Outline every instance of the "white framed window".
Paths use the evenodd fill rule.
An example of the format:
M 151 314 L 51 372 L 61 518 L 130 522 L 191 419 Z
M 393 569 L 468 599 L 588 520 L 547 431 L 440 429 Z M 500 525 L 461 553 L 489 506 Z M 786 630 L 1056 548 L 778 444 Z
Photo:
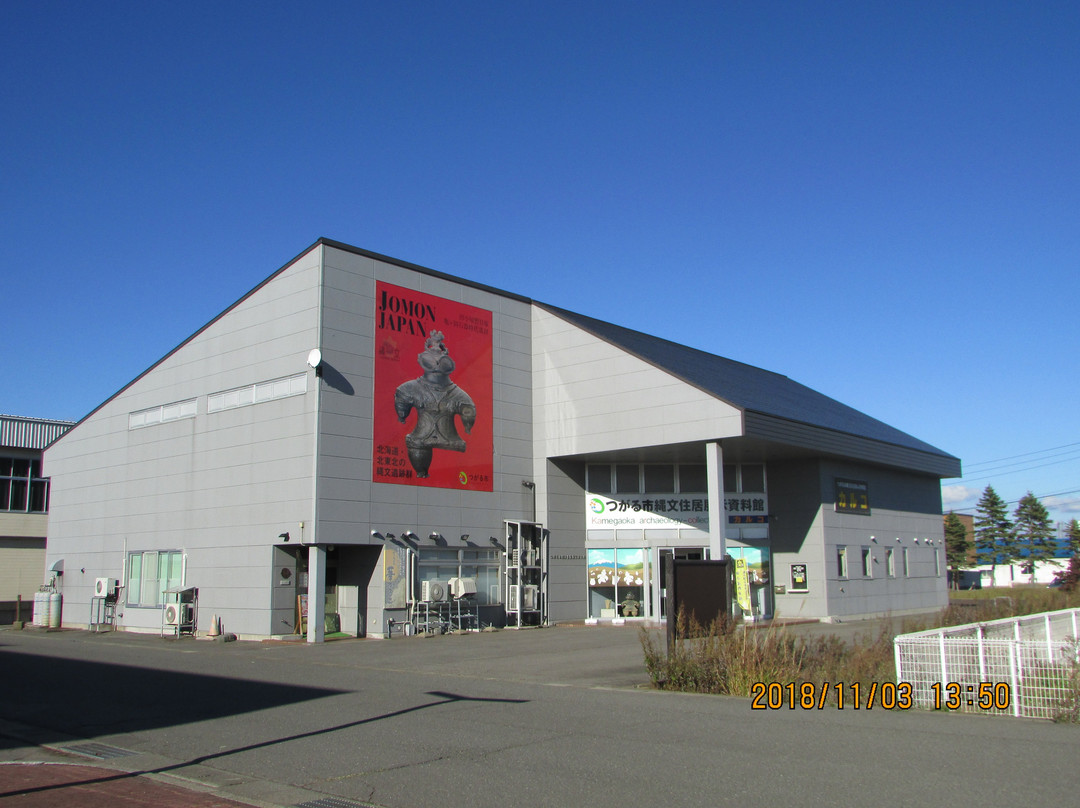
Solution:
M 888 577 L 895 577 L 895 561 L 893 548 L 886 548 L 886 569 Z
M 193 398 L 182 401 L 174 402 L 129 413 L 129 430 L 187 418 L 194 418 L 197 413 L 197 399 Z
M 307 393 L 307 372 L 292 376 L 261 382 L 208 395 L 207 411 L 211 413 Z
M 160 607 L 163 601 L 162 595 L 165 591 L 183 586 L 183 553 L 178 550 L 129 552 L 126 587 L 126 602 L 129 607 Z
M 869 578 L 873 578 L 872 559 L 872 552 L 870 546 L 863 546 L 861 549 L 862 571 L 864 577 Z
M 909 577 L 910 573 L 909 562 L 909 548 L 905 547 L 902 552 L 902 568 L 904 577 Z
M 847 546 L 837 546 L 837 569 L 838 577 L 845 580 L 848 576 L 847 550 Z

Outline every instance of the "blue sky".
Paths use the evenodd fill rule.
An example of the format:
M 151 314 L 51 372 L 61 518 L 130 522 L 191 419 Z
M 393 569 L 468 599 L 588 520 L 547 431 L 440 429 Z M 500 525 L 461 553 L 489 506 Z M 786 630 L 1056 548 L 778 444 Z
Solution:
M 68 420 L 83 416 L 321 235 L 501 288 L 783 373 L 962 458 L 967 477 L 944 484 L 945 507 L 970 508 L 987 483 L 1012 502 L 1031 489 L 1060 520 L 1080 517 L 1080 455 L 1077 291 L 1080 285 L 1080 5 L 1073 2 L 729 2 L 87 3 L 10 0 L 0 4 L 0 216 L 5 322 L 0 344 L 0 412 Z

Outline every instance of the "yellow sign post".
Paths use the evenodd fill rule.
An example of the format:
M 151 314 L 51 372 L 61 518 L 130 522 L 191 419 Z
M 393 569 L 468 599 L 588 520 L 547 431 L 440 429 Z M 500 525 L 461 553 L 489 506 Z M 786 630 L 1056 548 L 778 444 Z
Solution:
M 750 593 L 749 572 L 747 562 L 745 558 L 740 557 L 735 559 L 735 573 L 736 599 L 741 608 L 744 613 L 751 613 L 752 609 Z

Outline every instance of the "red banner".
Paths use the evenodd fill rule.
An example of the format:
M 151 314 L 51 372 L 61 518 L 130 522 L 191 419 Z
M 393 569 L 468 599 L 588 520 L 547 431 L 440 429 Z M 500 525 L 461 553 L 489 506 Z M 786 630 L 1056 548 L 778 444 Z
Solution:
M 376 286 L 375 329 L 373 449 L 373 482 L 485 491 L 493 491 L 493 390 L 491 312 L 475 307 L 377 281 Z

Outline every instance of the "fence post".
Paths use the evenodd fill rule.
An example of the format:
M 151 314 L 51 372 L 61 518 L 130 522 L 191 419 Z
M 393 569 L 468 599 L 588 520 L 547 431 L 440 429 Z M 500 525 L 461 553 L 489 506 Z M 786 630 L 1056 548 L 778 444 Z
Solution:
M 1021 640 L 1020 618 L 1015 618 L 1013 623 L 1014 627 L 1014 648 L 1019 651 L 1019 644 Z M 1018 655 L 1015 659 L 1015 674 L 1019 681 L 1023 681 L 1022 657 Z
M 987 681 L 985 652 L 984 641 L 984 626 L 980 624 L 977 629 L 977 650 L 979 673 L 979 679 L 980 683 Z
M 1019 675 L 1017 664 L 1017 644 L 1015 641 L 1009 644 L 1009 660 L 1013 713 L 1015 717 L 1020 717 L 1020 706 Z
M 940 632 L 939 635 L 940 663 L 941 671 L 940 670 L 941 678 L 940 680 L 943 687 L 947 684 L 947 661 L 945 641 L 944 632 Z

